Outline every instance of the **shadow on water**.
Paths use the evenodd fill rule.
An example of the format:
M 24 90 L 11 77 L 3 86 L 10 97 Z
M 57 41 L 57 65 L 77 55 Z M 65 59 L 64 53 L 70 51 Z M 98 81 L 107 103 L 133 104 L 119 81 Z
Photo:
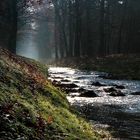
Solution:
M 99 128 L 107 130 L 110 132 L 111 132 L 112 136 L 115 138 L 126 140 L 132 139 L 135 140 L 139 140 L 140 138 L 140 113 L 138 112 L 133 113 L 129 112 L 124 112 L 120 106 L 118 105 L 106 105 L 100 104 L 88 105 L 90 104 L 79 107 L 80 106 L 75 106 L 77 110 L 89 120 L 93 123 L 95 124 L 95 130 L 97 127 L 97 129 Z

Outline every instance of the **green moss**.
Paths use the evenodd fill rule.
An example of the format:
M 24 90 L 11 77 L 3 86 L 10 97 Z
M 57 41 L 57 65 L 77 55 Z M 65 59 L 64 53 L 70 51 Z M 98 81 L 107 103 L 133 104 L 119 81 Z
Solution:
M 42 73 L 45 79 L 46 67 L 42 65 L 35 61 L 26 59 L 24 58 L 20 58 L 21 65 L 18 61 L 19 57 L 13 56 L 8 56 L 7 57 L 8 53 L 0 56 L 0 113 L 1 111 L 0 122 L 1 126 L 0 131 L 0 135 L 2 139 L 10 140 L 22 139 L 27 140 L 31 139 L 36 140 L 53 140 L 57 139 L 64 140 L 85 140 L 83 139 L 89 140 L 100 139 L 100 135 L 96 132 L 93 131 L 92 127 L 86 121 L 75 114 L 70 107 L 68 102 L 65 96 L 61 91 L 54 87 L 50 83 L 43 79 L 44 83 L 42 81 L 42 76 L 40 73 Z M 27 70 L 31 68 L 34 69 L 33 75 Z M 40 77 L 35 78 L 34 73 L 35 73 Z M 12 59 L 9 58 L 12 57 Z

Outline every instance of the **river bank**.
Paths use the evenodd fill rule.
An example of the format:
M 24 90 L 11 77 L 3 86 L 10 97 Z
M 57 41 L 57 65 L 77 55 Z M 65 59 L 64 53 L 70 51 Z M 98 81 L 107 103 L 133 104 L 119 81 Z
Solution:
M 69 67 L 81 69 L 86 70 L 91 70 L 95 71 L 106 72 L 110 74 L 105 78 L 110 79 L 121 79 L 136 80 L 140 80 L 140 55 L 138 54 L 134 54 L 124 55 L 120 54 L 118 55 L 112 55 L 104 57 L 90 58 L 86 57 L 80 58 L 71 58 L 61 59 L 53 62 L 54 65 L 57 66 Z

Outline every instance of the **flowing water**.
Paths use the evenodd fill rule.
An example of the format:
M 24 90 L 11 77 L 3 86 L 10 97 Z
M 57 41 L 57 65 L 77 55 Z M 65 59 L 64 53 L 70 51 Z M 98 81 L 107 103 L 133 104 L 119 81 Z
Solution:
M 53 81 L 53 80 L 58 81 L 65 83 L 72 83 L 77 84 L 79 88 L 83 88 L 87 90 L 91 90 L 95 92 L 98 96 L 98 97 L 91 98 L 85 97 L 79 97 L 79 93 L 77 91 L 76 93 L 72 92 L 66 96 L 68 100 L 74 107 L 75 105 L 76 109 L 80 111 L 82 115 L 84 115 L 90 122 L 94 124 L 94 128 L 97 129 L 105 129 L 111 132 L 113 137 L 117 139 L 128 140 L 140 140 L 140 95 L 133 95 L 130 93 L 139 92 L 140 92 L 140 81 L 122 80 L 116 80 L 104 79 L 100 77 L 107 74 L 106 73 L 93 71 L 83 71 L 76 69 L 56 67 L 50 67 L 49 70 L 50 80 Z M 121 89 L 121 92 L 125 94 L 125 96 L 118 96 L 114 97 L 109 95 L 109 93 L 105 92 L 104 89 L 107 88 L 114 86 L 115 85 L 122 85 L 126 88 L 125 89 Z M 105 86 L 95 86 L 91 84 L 94 82 L 99 82 L 103 84 Z

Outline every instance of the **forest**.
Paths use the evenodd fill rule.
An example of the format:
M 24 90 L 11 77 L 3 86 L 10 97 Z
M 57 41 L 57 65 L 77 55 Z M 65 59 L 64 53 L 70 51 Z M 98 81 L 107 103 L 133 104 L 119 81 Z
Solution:
M 140 0 L 1 0 L 0 3 L 0 114 L 0 140 L 103 140 L 139 140 L 140 138 L 140 85 Z
M 28 36 L 32 35 L 36 41 L 37 47 L 41 54 L 51 48 L 51 58 L 55 53 L 55 58 L 74 57 L 83 57 L 87 56 L 89 57 L 104 56 L 112 54 L 119 54 L 140 53 L 140 39 L 139 41 L 140 33 L 140 23 L 139 16 L 140 11 L 139 4 L 139 0 L 75 0 L 21 0 L 20 1 L 14 0 L 9 1 L 7 0 L 3 0 L 0 4 L 1 9 L 0 12 L 0 28 L 1 34 L 0 40 L 1 46 L 4 46 L 10 49 L 11 51 L 16 52 L 16 39 L 22 38 L 23 40 L 25 33 L 27 37 Z

